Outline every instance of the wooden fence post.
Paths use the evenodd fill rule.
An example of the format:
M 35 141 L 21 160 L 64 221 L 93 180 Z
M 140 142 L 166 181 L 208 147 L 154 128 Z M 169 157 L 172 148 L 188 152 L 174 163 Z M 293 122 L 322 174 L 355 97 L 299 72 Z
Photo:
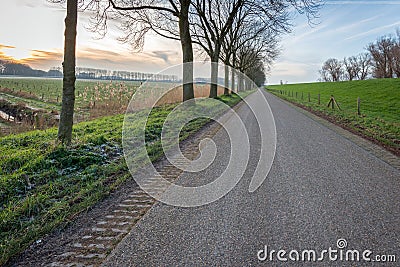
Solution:
M 303 96 L 303 91 L 301 95 L 301 99 L 302 101 L 304 97 Z
M 320 94 L 318 94 L 318 105 L 320 105 Z
M 329 108 L 332 103 L 332 109 L 334 109 L 336 103 L 336 107 L 337 106 L 339 110 L 341 110 L 340 106 L 337 102 L 333 95 L 331 95 L 330 99 L 327 106 Z
M 361 115 L 360 108 L 360 97 L 358 97 L 357 100 L 357 113 L 359 117 Z
M 308 102 L 312 102 L 310 100 L 310 93 L 308 93 Z
M 331 96 L 327 106 L 329 108 L 332 103 L 332 109 L 334 109 L 334 99 L 332 94 Z

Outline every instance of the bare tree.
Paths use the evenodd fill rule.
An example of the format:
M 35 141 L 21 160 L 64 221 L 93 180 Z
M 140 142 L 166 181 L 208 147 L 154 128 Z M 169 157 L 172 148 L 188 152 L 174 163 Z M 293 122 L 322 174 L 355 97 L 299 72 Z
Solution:
M 376 42 L 368 45 L 367 49 L 370 53 L 373 60 L 374 68 L 374 76 L 377 78 L 393 78 L 393 50 L 395 46 L 396 42 L 392 36 L 384 36 L 379 38 Z
M 65 38 L 64 51 L 63 74 L 63 87 L 62 104 L 59 124 L 58 133 L 58 138 L 63 144 L 70 145 L 72 136 L 73 119 L 75 98 L 75 81 L 76 79 L 75 74 L 76 54 L 75 56 L 76 48 L 77 22 L 78 0 L 67 0 L 67 13 L 65 21 Z
M 139 50 L 143 47 L 146 34 L 151 31 L 163 37 L 180 41 L 183 57 L 183 63 L 185 63 L 183 70 L 183 100 L 185 101 L 194 98 L 193 81 L 193 52 L 192 41 L 189 29 L 189 11 L 192 0 L 81 0 L 81 9 L 92 13 L 90 29 L 98 34 L 101 38 L 106 34 L 108 27 L 108 22 L 112 20 L 121 22 L 120 27 L 126 35 L 118 40 L 130 43 L 135 49 Z
M 289 15 L 291 8 L 300 13 L 304 13 L 311 17 L 316 16 L 319 6 L 320 0 L 276 0 L 272 1 L 268 0 L 229 0 L 225 1 L 201 0 L 194 0 L 193 4 L 195 8 L 195 13 L 193 13 L 192 30 L 192 36 L 196 43 L 204 49 L 211 59 L 211 79 L 212 83 L 210 91 L 210 97 L 215 97 L 217 94 L 217 88 L 216 83 L 218 75 L 217 62 L 219 61 L 223 43 L 230 30 L 234 25 L 235 19 L 240 12 L 242 7 L 252 12 L 252 17 L 257 19 L 264 24 L 266 28 L 271 25 L 275 25 L 274 29 L 278 31 L 286 32 L 290 30 Z
M 353 56 L 354 57 L 346 58 L 346 56 L 343 60 L 343 65 L 346 72 L 345 77 L 346 75 L 347 80 L 351 81 L 357 77 L 358 69 L 357 58 Z
M 320 71 L 319 69 L 319 73 L 321 77 L 318 80 L 322 82 L 332 82 L 331 76 L 330 76 L 328 71 L 326 69 L 322 68 Z
M 400 78 L 400 28 L 398 28 L 396 32 L 397 34 L 395 42 L 395 44 L 392 50 L 393 62 L 393 71 L 397 78 Z
M 371 58 L 369 54 L 367 53 L 361 53 L 361 54 L 347 58 L 345 57 L 343 61 L 343 65 L 344 71 L 345 71 L 344 76 L 347 80 L 351 81 L 355 79 L 361 80 L 365 80 L 368 76 L 370 74 L 371 62 Z
M 263 85 L 265 83 L 266 79 L 266 73 L 269 71 L 265 68 L 264 61 L 260 58 L 255 60 L 253 65 L 247 70 L 246 74 L 251 81 L 256 85 L 259 87 Z
M 211 59 L 211 78 L 210 97 L 217 97 L 218 62 L 220 58 L 221 48 L 226 35 L 227 35 L 233 24 L 236 16 L 244 2 L 244 0 L 229 0 L 225 1 L 211 0 L 193 0 L 194 11 L 191 15 L 191 29 L 194 42 L 202 48 Z
M 269 71 L 271 65 L 274 59 L 278 56 L 279 52 L 278 43 L 277 39 L 273 38 L 269 38 L 268 35 L 261 35 L 256 38 L 250 39 L 243 45 L 238 48 L 234 56 L 235 60 L 235 66 L 240 72 L 245 74 L 249 77 L 254 77 L 252 72 L 258 70 L 256 69 L 262 68 L 263 73 Z M 239 91 L 244 89 L 243 79 L 239 75 Z M 262 67 L 260 65 L 262 61 Z
M 324 63 L 320 72 L 322 80 L 325 81 L 331 81 L 335 82 L 340 81 L 343 76 L 344 73 L 343 68 L 343 63 L 335 58 L 331 58 L 324 62 Z
M 238 67 L 236 62 L 237 58 L 236 55 L 239 50 L 250 42 L 255 39 L 260 39 L 264 46 L 266 53 L 268 49 L 274 58 L 277 53 L 278 37 L 281 32 L 287 31 L 287 15 L 280 7 L 271 8 L 264 10 L 255 6 L 249 6 L 249 2 L 245 5 L 241 6 L 233 25 L 229 30 L 223 42 L 220 58 L 225 64 L 225 94 L 229 93 L 227 89 L 229 82 L 229 66 L 233 68 Z M 231 75 L 232 89 L 234 86 L 235 70 L 231 69 Z M 267 52 L 265 55 L 265 62 L 271 61 L 270 55 Z M 251 4 L 254 5 L 257 1 L 252 1 Z
M 238 13 L 236 17 L 233 26 L 229 30 L 222 44 L 222 48 L 220 58 L 224 62 L 225 68 L 224 74 L 225 74 L 224 80 L 225 84 L 224 94 L 227 95 L 230 93 L 228 87 L 229 89 L 229 67 L 231 67 L 231 89 L 233 90 L 235 86 L 235 69 L 234 71 L 235 63 L 235 58 L 234 56 L 236 52 L 238 47 L 240 47 L 241 40 L 245 34 L 244 28 L 247 23 L 246 18 L 249 13 L 244 10 L 243 6 L 241 6 Z
M 357 77 L 359 80 L 363 80 L 367 79 L 368 75 L 370 75 L 370 70 L 372 66 L 372 61 L 370 55 L 367 53 L 361 53 L 356 57 L 357 67 Z

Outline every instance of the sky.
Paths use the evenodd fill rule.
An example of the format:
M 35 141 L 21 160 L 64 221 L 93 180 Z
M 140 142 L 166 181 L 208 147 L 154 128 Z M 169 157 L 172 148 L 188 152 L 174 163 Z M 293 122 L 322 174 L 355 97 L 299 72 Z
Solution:
M 296 15 L 292 22 L 293 26 L 292 32 L 283 36 L 281 42 L 281 54 L 275 62 L 267 79 L 271 85 L 282 81 L 286 83 L 315 82 L 319 77 L 318 71 L 326 59 L 334 57 L 340 59 L 364 52 L 367 45 L 381 36 L 395 33 L 396 28 L 400 28 L 400 0 L 365 0 L 361 1 L 355 0 L 342 1 L 336 0 L 327 0 L 319 13 L 319 18 L 314 19 L 311 24 L 304 15 Z M 53 67 L 60 67 L 62 60 L 65 10 L 61 5 L 51 4 L 45 0 L 0 0 L 0 58 L 17 60 L 34 68 L 47 70 Z M 122 36 L 122 32 L 116 26 L 111 24 L 105 38 L 98 39 L 96 35 L 87 29 L 89 22 L 87 13 L 79 13 L 77 44 L 77 66 L 82 67 L 90 67 L 114 70 L 124 70 L 156 73 L 170 66 L 181 63 L 181 52 L 179 42 L 165 39 L 151 34 L 146 37 L 144 48 L 141 52 L 136 52 L 127 44 L 120 43 L 117 38 Z

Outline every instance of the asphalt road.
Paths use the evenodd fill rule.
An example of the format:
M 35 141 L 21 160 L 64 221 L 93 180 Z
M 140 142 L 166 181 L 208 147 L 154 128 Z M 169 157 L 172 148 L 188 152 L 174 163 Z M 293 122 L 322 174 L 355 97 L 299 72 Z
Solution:
M 323 250 L 338 250 L 337 254 L 340 259 L 337 243 L 338 239 L 345 239 L 348 246 L 342 249 L 344 256 L 349 248 L 359 250 L 361 261 L 363 250 L 372 250 L 366 257 L 373 259 L 378 254 L 395 255 L 397 261 L 384 266 L 400 266 L 400 172 L 343 137 L 311 119 L 275 97 L 265 93 L 274 115 L 277 129 L 277 148 L 274 163 L 268 177 L 257 191 L 249 193 L 249 185 L 259 154 L 257 150 L 260 134 L 254 118 L 245 105 L 237 111 L 245 123 L 250 136 L 251 152 L 250 163 L 244 176 L 233 190 L 223 198 L 208 205 L 195 208 L 180 208 L 157 203 L 139 222 L 104 262 L 104 266 L 227 266 L 282 265 L 275 252 L 272 263 L 269 259 L 260 261 L 257 254 L 262 258 L 265 252 L 257 253 L 268 246 L 268 250 L 283 250 L 287 252 L 282 258 L 286 257 L 291 265 L 320 266 L 334 265 L 345 266 L 375 266 L 370 262 L 348 262 L 344 260 L 330 261 L 326 252 L 322 262 L 302 262 L 302 250 L 315 250 L 319 259 Z M 199 174 L 184 174 L 179 179 L 179 184 L 190 185 L 203 184 L 222 172 L 230 152 L 230 145 L 225 132 L 221 131 L 214 136 L 218 151 L 216 161 L 206 170 Z M 300 261 L 294 261 L 288 257 L 291 250 L 298 250 Z M 297 258 L 293 251 L 292 258 Z

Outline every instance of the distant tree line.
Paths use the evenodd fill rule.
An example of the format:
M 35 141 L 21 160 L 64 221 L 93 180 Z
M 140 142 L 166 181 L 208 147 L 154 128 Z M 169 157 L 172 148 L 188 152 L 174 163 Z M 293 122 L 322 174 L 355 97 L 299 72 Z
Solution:
M 367 45 L 366 49 L 367 51 L 356 56 L 353 56 L 339 60 L 335 58 L 331 58 L 325 61 L 319 73 L 321 74 L 320 80 L 330 82 L 360 80 L 364 80 L 368 78 L 400 78 L 400 29 L 398 29 L 396 36 L 391 35 L 387 35 L 380 37 L 374 42 Z
M 3 60 L 0 59 L 0 75 L 15 75 L 27 77 L 62 77 L 62 72 L 55 70 L 44 71 L 42 70 L 32 69 L 30 66 L 13 61 L 9 61 Z
M 115 71 L 100 69 L 76 67 L 76 75 L 78 79 L 89 79 L 112 80 L 116 80 L 139 81 L 162 81 L 175 82 L 179 80 L 176 75 L 167 75 L 147 73 L 139 72 L 119 71 Z
M 101 69 L 75 67 L 77 79 L 91 79 L 112 80 L 116 80 L 153 81 L 178 81 L 178 77 L 175 75 L 161 75 L 149 73 L 136 72 L 107 70 Z M 47 71 L 40 70 L 36 69 L 32 69 L 29 65 L 23 64 L 13 61 L 0 60 L 0 75 L 11 76 L 36 77 L 47 77 L 62 78 L 63 76 L 62 68 L 54 67 Z

